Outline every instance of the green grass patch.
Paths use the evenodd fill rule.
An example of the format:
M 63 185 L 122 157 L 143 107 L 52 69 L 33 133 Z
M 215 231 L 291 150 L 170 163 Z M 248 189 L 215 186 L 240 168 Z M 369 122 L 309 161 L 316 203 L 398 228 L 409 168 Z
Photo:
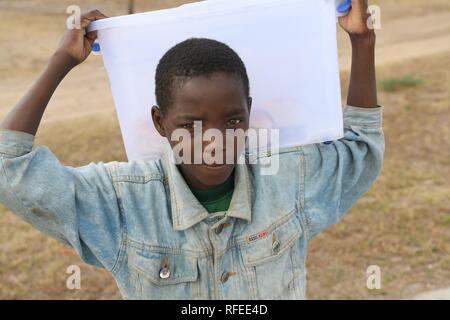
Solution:
M 392 92 L 400 90 L 400 89 L 417 87 L 423 85 L 424 81 L 416 78 L 410 75 L 409 75 L 402 78 L 393 78 L 382 80 L 380 83 L 382 90 L 388 92 Z

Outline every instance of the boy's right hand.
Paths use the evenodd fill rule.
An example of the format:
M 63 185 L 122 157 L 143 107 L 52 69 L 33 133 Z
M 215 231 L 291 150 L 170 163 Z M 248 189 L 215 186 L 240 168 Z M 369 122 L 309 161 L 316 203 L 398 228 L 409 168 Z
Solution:
M 97 37 L 97 31 L 92 31 L 85 34 L 86 29 L 92 21 L 99 20 L 107 17 L 97 9 L 81 15 L 80 21 L 80 28 L 66 29 L 65 33 L 55 53 L 55 54 L 63 59 L 70 67 L 74 67 L 84 61 L 88 56 L 90 54 L 92 45 Z

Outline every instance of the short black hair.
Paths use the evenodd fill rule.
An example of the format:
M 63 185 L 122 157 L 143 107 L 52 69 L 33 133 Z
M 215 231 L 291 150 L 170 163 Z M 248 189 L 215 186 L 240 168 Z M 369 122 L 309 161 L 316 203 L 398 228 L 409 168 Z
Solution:
M 225 72 L 234 75 L 239 79 L 241 79 L 244 86 L 245 93 L 249 98 L 250 94 L 250 89 L 249 80 L 245 65 L 237 53 L 227 45 L 221 42 L 215 40 L 204 38 L 190 38 L 177 44 L 166 52 L 160 60 L 156 69 L 155 82 L 155 91 L 157 104 L 163 113 L 173 103 L 173 99 L 172 95 L 175 83 L 197 76 L 206 76 L 218 71 Z

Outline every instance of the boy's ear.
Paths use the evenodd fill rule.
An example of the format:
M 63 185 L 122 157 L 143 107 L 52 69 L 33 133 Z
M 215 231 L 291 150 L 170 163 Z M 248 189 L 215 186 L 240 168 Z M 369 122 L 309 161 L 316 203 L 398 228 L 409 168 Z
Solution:
M 151 114 L 153 122 L 154 125 L 159 134 L 163 137 L 167 137 L 166 136 L 163 124 L 163 117 L 162 113 L 160 109 L 157 105 L 153 105 L 151 109 Z

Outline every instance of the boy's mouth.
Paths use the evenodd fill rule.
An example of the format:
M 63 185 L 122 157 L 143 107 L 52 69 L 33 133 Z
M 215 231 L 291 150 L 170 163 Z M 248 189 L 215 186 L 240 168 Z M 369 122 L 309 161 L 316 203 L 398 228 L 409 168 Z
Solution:
M 209 165 L 204 165 L 207 169 L 214 170 L 218 170 L 222 169 L 227 165 L 225 164 L 213 164 Z

